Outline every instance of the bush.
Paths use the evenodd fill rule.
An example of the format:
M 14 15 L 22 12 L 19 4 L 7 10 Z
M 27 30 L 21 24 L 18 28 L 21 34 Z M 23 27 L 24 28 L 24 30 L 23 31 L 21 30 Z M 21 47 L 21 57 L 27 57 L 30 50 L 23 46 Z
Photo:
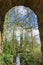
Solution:
M 3 57 L 3 59 L 4 63 L 2 64 L 7 65 L 12 65 L 13 61 L 13 55 L 8 54 L 4 54 Z
M 1 53 L 0 58 L 0 65 L 3 65 L 3 55 Z

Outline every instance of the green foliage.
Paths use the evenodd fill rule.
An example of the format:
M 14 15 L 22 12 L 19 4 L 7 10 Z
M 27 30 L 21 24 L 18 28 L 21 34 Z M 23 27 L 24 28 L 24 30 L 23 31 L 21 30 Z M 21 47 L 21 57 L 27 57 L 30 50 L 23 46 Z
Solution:
M 30 64 L 34 65 L 35 64 L 35 60 L 32 54 L 30 53 L 25 53 L 21 54 L 21 61 L 22 65 L 23 65 L 23 63 L 26 65 L 32 65 Z
M 3 31 L 3 55 L 0 55 L 0 65 L 13 65 L 13 61 L 14 61 L 14 63 L 16 63 L 16 58 L 18 53 L 20 54 L 20 62 L 21 62 L 21 65 L 39 65 L 40 64 L 39 62 L 41 62 L 41 48 L 40 48 L 41 46 L 36 42 L 35 38 L 32 36 L 32 29 L 31 29 L 31 20 L 30 20 L 30 25 L 29 26 L 24 22 L 21 23 L 21 22 L 14 21 L 13 23 L 9 23 L 10 20 L 10 16 L 8 12 L 5 20 L 5 23 L 4 23 L 4 31 Z M 19 26 L 21 26 L 22 28 L 19 28 L 20 32 L 22 32 L 20 36 L 20 46 L 18 46 L 18 43 L 15 32 L 17 30 L 17 26 L 19 25 Z M 25 30 L 26 30 L 26 33 L 25 36 L 24 36 L 25 38 L 23 39 L 23 31 L 24 29 L 23 28 L 26 28 Z M 30 29 L 28 30 L 26 27 L 28 27 Z M 28 34 L 31 33 L 31 37 Z M 10 35 L 11 37 L 9 38 L 8 36 Z M 7 16 L 9 17 L 7 18 Z M 29 32 L 29 30 L 31 31 Z M 10 35 L 10 33 L 12 34 Z M 13 32 L 12 32 L 13 31 Z M 12 32 L 12 33 L 11 33 Z M 7 37 L 8 37 L 8 38 Z M 10 39 L 11 38 L 11 39 Z
M 16 38 L 15 36 L 14 38 L 14 30 L 13 32 L 12 39 L 8 41 L 6 37 L 5 38 L 4 42 L 3 43 L 3 55 L 4 53 L 3 57 L 4 63 L 3 61 L 4 65 L 12 65 L 13 63 L 13 58 L 15 57 L 16 58 L 18 52 L 20 55 L 20 57 L 21 65 L 25 64 L 23 65 L 32 65 L 30 64 L 34 65 L 42 63 L 41 62 L 41 52 L 40 47 L 42 47 L 38 44 L 37 43 L 34 38 L 33 36 L 33 41 L 31 43 L 30 39 L 29 41 L 27 36 L 26 35 L 24 40 L 23 38 L 23 34 L 21 34 L 20 39 L 20 46 L 18 46 L 18 42 Z M 16 61 L 16 59 L 14 59 L 14 64 Z M 32 46 L 33 43 L 33 48 Z M 2 62 L 1 63 L 2 65 Z M 38 62 L 38 63 L 37 64 L 37 62 Z
M 3 56 L 4 55 L 0 54 L 0 65 L 3 65 Z
M 5 62 L 2 64 L 7 65 L 12 65 L 13 61 L 13 55 L 9 54 L 4 54 L 3 61 Z

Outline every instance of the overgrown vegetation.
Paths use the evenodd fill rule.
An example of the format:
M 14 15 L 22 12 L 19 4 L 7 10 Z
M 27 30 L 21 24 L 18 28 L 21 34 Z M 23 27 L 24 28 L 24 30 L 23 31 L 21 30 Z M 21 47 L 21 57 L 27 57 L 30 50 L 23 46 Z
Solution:
M 20 56 L 20 63 L 21 63 L 21 65 L 41 65 L 41 45 L 37 43 L 37 41 L 36 40 L 35 37 L 33 36 L 32 31 L 33 28 L 32 28 L 32 25 L 31 24 L 32 24 L 32 21 L 31 18 L 28 18 L 29 22 L 28 23 L 24 21 L 22 22 L 21 21 L 18 22 L 17 20 L 14 20 L 15 21 L 9 22 L 10 21 L 10 18 L 11 17 L 8 12 L 5 19 L 5 23 L 4 22 L 3 41 L 2 44 L 3 44 L 3 53 L 0 55 L 0 65 L 16 65 L 16 57 L 17 57 L 17 55 L 19 53 Z M 18 36 L 15 34 L 18 33 L 18 31 L 20 31 L 20 35 Z M 24 30 L 26 31 L 23 33 Z M 16 18 L 17 15 L 15 17 Z M 17 13 L 18 14 L 18 13 Z M 19 38 L 20 38 L 20 39 Z M 18 39 L 19 39 L 19 40 Z
M 41 63 L 41 49 L 39 48 L 41 48 L 40 44 L 38 44 L 34 38 L 35 37 L 31 37 L 33 38 L 33 40 L 31 39 L 30 41 L 29 36 L 28 38 L 26 34 L 25 37 L 25 39 L 23 39 L 23 34 L 21 34 L 20 39 L 20 46 L 18 46 L 18 42 L 16 38 L 16 35 L 14 38 L 14 33 L 11 38 L 13 38 L 8 41 L 6 37 L 5 38 L 3 45 L 3 61 L 4 65 L 11 65 L 16 64 L 16 57 L 19 52 L 20 56 L 20 59 L 21 65 L 40 65 Z M 13 32 L 14 32 L 14 31 L 13 30 Z

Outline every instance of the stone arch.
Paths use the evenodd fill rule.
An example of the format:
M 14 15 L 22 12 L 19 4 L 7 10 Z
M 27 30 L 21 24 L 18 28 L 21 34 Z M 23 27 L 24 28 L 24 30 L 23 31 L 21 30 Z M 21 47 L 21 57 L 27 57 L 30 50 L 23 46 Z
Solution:
M 23 5 L 29 7 L 37 14 L 38 18 L 38 25 L 40 34 L 41 44 L 42 56 L 43 54 L 43 0 L 35 0 L 37 1 L 33 0 L 7 0 L 3 1 L 5 0 L 0 0 L 0 25 L 1 37 L 2 37 L 3 28 L 5 15 L 8 10 L 17 5 Z M 43 59 L 43 56 L 42 57 Z

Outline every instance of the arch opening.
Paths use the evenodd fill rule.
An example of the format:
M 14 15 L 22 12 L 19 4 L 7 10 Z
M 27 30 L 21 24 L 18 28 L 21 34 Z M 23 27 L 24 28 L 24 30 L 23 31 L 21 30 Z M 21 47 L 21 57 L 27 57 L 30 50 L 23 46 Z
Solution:
M 28 64 L 32 65 L 30 63 L 30 60 L 32 64 L 33 62 L 33 65 L 36 63 L 36 65 L 38 61 L 39 63 L 41 59 L 41 48 L 39 34 L 38 25 L 37 20 L 37 16 L 30 8 L 22 6 L 16 6 L 14 7 L 8 11 L 5 17 L 5 20 L 3 34 L 3 53 L 6 55 L 11 56 L 12 61 L 13 60 L 12 63 L 15 63 L 17 65 L 24 65 L 22 64 L 27 65 L 25 64 L 30 65 Z M 40 59 L 39 57 L 40 55 Z M 13 55 L 13 58 L 12 57 Z

